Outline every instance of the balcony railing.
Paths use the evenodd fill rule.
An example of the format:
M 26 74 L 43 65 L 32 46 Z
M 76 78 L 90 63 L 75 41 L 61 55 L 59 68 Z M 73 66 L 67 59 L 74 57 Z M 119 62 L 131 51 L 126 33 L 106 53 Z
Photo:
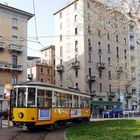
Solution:
M 0 63 L 0 69 L 3 70 L 17 71 L 23 71 L 23 66 L 21 65 L 16 65 L 4 63 Z
M 2 42 L 0 42 L 0 50 L 3 50 L 5 48 L 5 44 Z
M 61 72 L 60 73 L 64 71 L 64 66 L 61 64 L 57 66 L 56 67 L 57 72 Z
M 33 79 L 33 74 L 28 74 L 28 79 Z
M 100 69 L 105 69 L 105 63 L 97 63 L 97 68 Z
M 23 50 L 22 47 L 16 44 L 10 44 L 9 46 L 9 50 L 12 51 L 20 52 L 20 54 Z
M 126 93 L 126 98 L 131 98 L 132 97 L 132 93 Z
M 87 82 L 95 82 L 96 80 L 96 76 L 94 74 L 93 76 L 89 75 L 87 77 Z
M 122 71 L 123 73 L 123 67 L 120 66 L 116 68 L 116 71 L 120 74 Z
M 108 92 L 108 96 L 113 98 L 114 96 L 115 98 L 115 92 Z
M 71 67 L 74 69 L 80 69 L 80 62 L 78 61 L 73 62 L 71 63 Z
M 96 96 L 96 91 L 95 90 L 93 91 L 88 91 L 88 95 L 89 93 L 92 97 Z

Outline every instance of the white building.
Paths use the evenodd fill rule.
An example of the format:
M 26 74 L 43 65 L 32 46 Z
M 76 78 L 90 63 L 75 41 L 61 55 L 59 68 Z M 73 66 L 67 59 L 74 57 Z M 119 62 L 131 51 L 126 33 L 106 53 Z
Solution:
M 54 13 L 55 19 L 55 35 L 60 37 L 56 38 L 56 49 L 55 53 L 56 57 L 56 84 L 59 86 L 68 87 L 73 87 L 79 89 L 84 92 L 93 94 L 94 96 L 95 105 L 100 105 L 104 101 L 110 101 L 105 105 L 110 105 L 109 102 L 114 101 L 113 105 L 117 105 L 117 101 L 122 101 L 122 108 L 128 108 L 139 109 L 139 77 L 140 71 L 138 66 L 139 64 L 138 59 L 139 36 L 137 36 L 136 30 L 132 29 L 131 25 L 125 24 L 129 22 L 123 23 L 121 22 L 129 21 L 122 14 L 116 11 L 112 11 L 102 4 L 93 0 L 71 0 L 69 3 Z M 134 55 L 135 59 L 131 57 Z M 108 12 L 110 14 L 107 16 Z

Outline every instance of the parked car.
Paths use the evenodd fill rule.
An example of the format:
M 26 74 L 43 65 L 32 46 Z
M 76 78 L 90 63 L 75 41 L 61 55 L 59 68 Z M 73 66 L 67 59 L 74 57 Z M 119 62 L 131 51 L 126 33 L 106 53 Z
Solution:
M 7 111 L 4 111 L 0 112 L 0 118 L 8 118 L 8 112 Z
M 136 111 L 128 109 L 124 109 L 123 111 L 123 115 L 134 115 L 134 114 Z
M 123 110 L 120 108 L 112 108 L 114 109 L 107 110 L 102 112 L 103 117 L 106 117 L 104 118 L 109 117 L 116 117 L 123 116 Z

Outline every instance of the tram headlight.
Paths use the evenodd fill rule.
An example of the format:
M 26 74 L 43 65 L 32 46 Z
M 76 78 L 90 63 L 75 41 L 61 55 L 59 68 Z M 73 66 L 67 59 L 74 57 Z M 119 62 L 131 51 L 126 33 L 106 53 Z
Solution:
M 21 112 L 18 114 L 19 118 L 23 118 L 24 114 Z

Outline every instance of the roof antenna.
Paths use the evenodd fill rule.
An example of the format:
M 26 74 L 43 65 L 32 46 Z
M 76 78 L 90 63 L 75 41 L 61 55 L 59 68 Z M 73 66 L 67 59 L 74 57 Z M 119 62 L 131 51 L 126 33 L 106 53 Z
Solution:
M 8 6 L 8 3 L 7 2 L 3 2 L 5 3 L 3 4 Z

